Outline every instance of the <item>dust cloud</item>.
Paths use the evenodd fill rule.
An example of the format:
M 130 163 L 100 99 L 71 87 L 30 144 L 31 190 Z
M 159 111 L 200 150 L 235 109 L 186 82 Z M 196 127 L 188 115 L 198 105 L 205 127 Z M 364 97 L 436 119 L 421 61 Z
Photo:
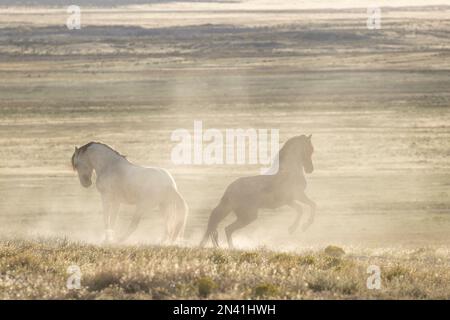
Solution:
M 170 140 L 172 131 L 182 128 L 192 131 L 194 121 L 201 120 L 208 129 L 280 129 L 280 144 L 296 134 L 312 134 L 315 151 L 313 158 L 315 171 L 307 176 L 308 186 L 306 192 L 318 205 L 316 221 L 307 231 L 289 235 L 287 231 L 296 214 L 289 208 L 261 211 L 258 220 L 235 234 L 235 242 L 238 248 L 268 248 L 276 250 L 302 250 L 331 244 L 364 248 L 446 246 L 450 244 L 449 150 L 450 146 L 448 45 L 444 39 L 450 27 L 438 19 L 449 7 L 423 7 L 427 15 L 398 1 L 397 9 L 387 13 L 381 31 L 366 30 L 366 10 L 322 10 L 308 12 L 309 20 L 285 13 L 278 16 L 271 11 L 250 11 L 235 18 L 226 10 L 215 22 L 193 13 L 184 13 L 185 24 L 176 13 L 169 26 L 158 20 L 139 19 L 112 26 L 114 14 L 102 19 L 102 10 L 90 14 L 87 27 L 72 35 L 55 21 L 48 20 L 46 27 L 30 13 L 21 16 L 23 21 L 14 20 L 0 10 L 0 155 L 0 238 L 60 237 L 99 244 L 103 241 L 103 222 L 100 196 L 94 187 L 82 188 L 70 164 L 73 149 L 90 141 L 101 141 L 110 145 L 137 164 L 167 168 L 173 175 L 191 211 L 182 245 L 197 246 L 205 230 L 210 211 L 216 206 L 228 184 L 238 177 L 259 174 L 259 165 L 174 165 L 169 155 L 175 143 Z M 150 209 L 127 244 L 158 244 L 163 234 L 164 220 L 158 211 Z M 130 221 L 134 208 L 122 206 L 116 232 L 124 229 Z M 226 245 L 222 228 L 233 221 L 232 213 L 219 227 L 221 244 Z M 122 7 L 123 17 L 132 17 L 137 11 Z M 27 22 L 27 28 L 9 28 Z M 178 4 L 165 3 L 169 11 Z M 207 4 L 194 4 L 208 11 Z M 250 6 L 251 0 L 235 6 Z M 309 213 L 306 206 L 303 222 Z

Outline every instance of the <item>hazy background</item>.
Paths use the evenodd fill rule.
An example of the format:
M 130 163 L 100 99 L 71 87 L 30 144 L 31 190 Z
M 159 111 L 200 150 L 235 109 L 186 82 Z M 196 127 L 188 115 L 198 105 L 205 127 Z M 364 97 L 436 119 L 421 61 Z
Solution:
M 111 145 L 137 164 L 163 166 L 172 172 L 191 208 L 186 235 L 189 243 L 196 244 L 202 234 L 211 209 L 216 205 L 227 185 L 237 177 L 259 173 L 259 166 L 175 166 L 170 162 L 171 132 L 179 128 L 193 129 L 193 120 L 202 120 L 206 128 L 280 128 L 281 142 L 296 134 L 313 134 L 315 172 L 309 176 L 307 194 L 319 204 L 316 223 L 306 232 L 288 236 L 286 230 L 295 217 L 290 209 L 260 212 L 260 219 L 236 234 L 236 243 L 242 247 L 300 248 L 330 244 L 382 247 L 450 245 L 450 119 L 448 110 L 450 103 L 450 3 L 446 1 L 382 1 L 382 30 L 368 30 L 366 26 L 368 1 L 284 1 L 282 6 L 276 1 L 95 1 L 77 1 L 82 8 L 82 30 L 70 31 L 65 27 L 67 16 L 63 1 L 0 1 L 0 234 L 4 237 L 16 236 L 59 235 L 75 239 L 97 242 L 103 238 L 103 228 L 99 195 L 95 188 L 83 189 L 69 163 L 74 147 L 96 139 Z M 157 212 L 148 213 L 130 242 L 157 242 L 162 233 L 162 221 Z M 119 227 L 128 223 L 133 208 L 123 207 Z

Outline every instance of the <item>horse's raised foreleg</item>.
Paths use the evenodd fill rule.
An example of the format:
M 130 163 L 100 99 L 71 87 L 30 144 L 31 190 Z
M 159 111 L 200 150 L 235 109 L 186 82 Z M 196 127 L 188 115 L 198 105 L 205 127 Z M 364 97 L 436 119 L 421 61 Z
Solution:
M 105 243 L 112 242 L 114 237 L 114 229 L 117 218 L 118 210 L 119 212 L 120 203 L 119 203 L 108 196 L 102 196 L 103 213 L 105 232 Z
M 294 221 L 292 225 L 288 228 L 288 232 L 291 234 L 293 234 L 297 229 L 299 225 L 300 220 L 303 214 L 303 210 L 302 206 L 298 203 L 294 201 L 289 206 L 294 209 L 296 210 L 296 216 Z
M 306 231 L 309 227 L 314 221 L 316 209 L 316 203 L 312 200 L 306 196 L 306 194 L 302 192 L 303 193 L 300 193 L 297 199 L 301 202 L 307 204 L 310 208 L 310 213 L 309 217 L 307 221 L 302 227 L 302 231 Z

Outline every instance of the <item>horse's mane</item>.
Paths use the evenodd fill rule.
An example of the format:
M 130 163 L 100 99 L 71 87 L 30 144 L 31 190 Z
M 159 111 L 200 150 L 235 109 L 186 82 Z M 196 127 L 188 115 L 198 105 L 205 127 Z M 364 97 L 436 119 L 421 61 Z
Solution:
M 116 154 L 124 159 L 126 159 L 126 156 L 121 154 L 108 145 L 100 142 L 98 142 L 92 141 L 78 148 L 78 154 L 84 153 L 91 145 L 96 144 L 101 145 L 107 148 Z M 75 159 L 75 152 L 74 155 L 72 157 L 72 165 L 74 169 L 75 167 L 74 161 Z
M 272 160 L 272 164 L 270 168 L 268 170 L 266 174 L 274 174 L 280 169 L 280 165 L 284 165 L 286 164 L 286 160 L 289 159 L 289 156 L 292 156 L 292 148 L 291 146 L 296 142 L 300 140 L 306 140 L 306 136 L 304 135 L 300 135 L 302 136 L 296 136 L 291 138 L 286 141 L 276 155 Z

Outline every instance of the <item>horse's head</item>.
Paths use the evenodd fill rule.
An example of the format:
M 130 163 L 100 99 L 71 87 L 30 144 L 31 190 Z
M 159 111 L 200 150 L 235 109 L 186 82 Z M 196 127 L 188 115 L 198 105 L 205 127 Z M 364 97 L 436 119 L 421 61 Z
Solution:
M 85 149 L 75 147 L 74 155 L 73 153 L 72 158 L 72 166 L 74 170 L 78 172 L 79 179 L 82 186 L 87 188 L 92 185 L 92 180 L 93 168 L 90 162 L 88 157 L 85 152 Z
M 312 155 L 314 151 L 314 148 L 312 144 L 311 139 L 312 135 L 308 135 L 310 136 L 302 136 L 306 138 L 304 138 L 302 144 L 302 150 L 301 154 L 302 164 L 306 173 L 312 173 L 314 169 L 313 163 L 312 160 Z

